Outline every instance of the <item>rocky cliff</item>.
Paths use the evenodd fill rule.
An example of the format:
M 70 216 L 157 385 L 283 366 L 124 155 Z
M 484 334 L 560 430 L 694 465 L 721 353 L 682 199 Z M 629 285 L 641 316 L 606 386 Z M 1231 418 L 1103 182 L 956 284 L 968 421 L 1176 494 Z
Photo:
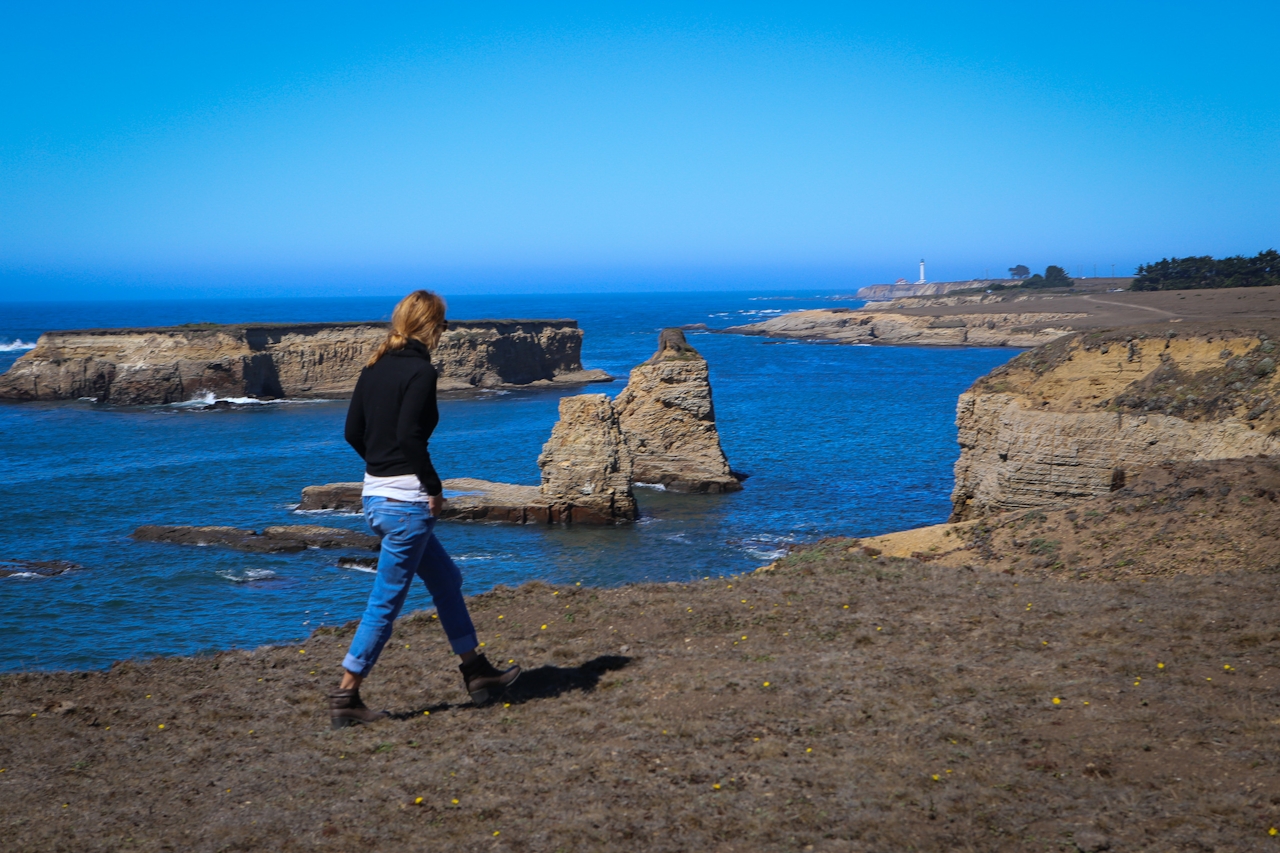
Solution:
M 860 288 L 856 293 L 856 297 L 872 301 L 886 301 L 903 297 L 932 296 L 942 295 L 955 291 L 988 287 L 993 284 L 1007 285 L 1014 282 L 1010 279 L 987 280 L 979 280 L 944 282 L 920 282 L 872 285 Z
M 1075 334 L 1023 354 L 984 377 L 958 399 L 957 416 L 961 454 L 955 468 L 953 522 L 1009 510 L 1049 507 L 1118 490 L 1138 471 L 1168 461 L 1208 460 L 1280 453 L 1280 384 L 1276 372 L 1278 323 L 1267 321 L 1251 328 L 1149 326 Z
M 103 403 L 137 405 L 181 402 L 209 394 L 220 397 L 295 398 L 341 397 L 349 394 L 366 360 L 385 334 L 385 325 L 373 323 L 285 324 L 210 325 L 141 329 L 109 329 L 49 332 L 40 337 L 37 347 L 17 360 L 0 379 L 0 400 L 38 400 L 94 398 Z M 580 360 L 582 333 L 573 320 L 481 320 L 453 322 L 433 357 L 441 372 L 440 391 L 448 391 L 608 380 L 602 371 L 583 371 Z
M 635 483 L 660 484 L 673 492 L 717 493 L 740 490 L 741 484 L 731 471 L 719 440 L 706 361 L 688 342 L 680 329 L 664 329 L 660 336 L 658 351 L 647 361 L 632 370 L 626 387 L 613 402 L 623 437 L 633 458 Z

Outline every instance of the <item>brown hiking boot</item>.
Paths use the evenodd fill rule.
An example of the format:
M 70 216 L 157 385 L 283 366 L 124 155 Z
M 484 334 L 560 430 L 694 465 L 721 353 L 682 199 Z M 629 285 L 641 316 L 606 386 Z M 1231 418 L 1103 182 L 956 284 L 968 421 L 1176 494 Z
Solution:
M 374 711 L 366 707 L 360 697 L 358 688 L 351 689 L 339 689 L 329 694 L 331 728 L 336 729 L 375 722 L 389 717 L 389 713 L 384 711 Z
M 475 704 L 482 705 L 494 698 L 514 682 L 521 673 L 521 669 L 517 664 L 504 671 L 496 670 L 482 653 L 469 663 L 462 663 L 459 668 L 463 676 L 466 690 Z

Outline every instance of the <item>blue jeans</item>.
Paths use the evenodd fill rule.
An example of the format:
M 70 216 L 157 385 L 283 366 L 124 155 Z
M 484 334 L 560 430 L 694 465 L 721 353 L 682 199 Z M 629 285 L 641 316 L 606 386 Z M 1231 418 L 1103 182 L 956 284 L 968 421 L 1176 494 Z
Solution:
M 434 534 L 435 520 L 425 503 L 402 502 L 380 497 L 363 497 L 363 508 L 368 525 L 382 537 L 377 573 L 365 612 L 343 663 L 345 670 L 362 677 L 369 673 L 391 635 L 394 621 L 400 613 L 415 575 L 422 578 L 435 604 L 438 616 L 454 652 L 460 654 L 474 650 L 478 645 L 476 633 L 461 592 L 462 578 L 459 570 Z

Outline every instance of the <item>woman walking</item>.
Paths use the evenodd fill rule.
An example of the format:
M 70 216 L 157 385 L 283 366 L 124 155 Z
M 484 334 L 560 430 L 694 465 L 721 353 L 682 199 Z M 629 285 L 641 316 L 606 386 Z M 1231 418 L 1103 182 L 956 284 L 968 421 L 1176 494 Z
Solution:
M 364 515 L 371 528 L 382 537 L 377 573 L 364 615 L 343 663 L 344 673 L 338 689 L 329 695 L 331 722 L 334 729 L 373 722 L 389 715 L 366 708 L 358 691 L 387 642 L 415 575 L 424 580 L 453 651 L 460 656 L 464 685 L 474 702 L 481 705 L 513 682 L 521 672 L 518 666 L 500 672 L 477 650 L 479 643 L 461 591 L 462 575 L 433 532 L 444 503 L 442 483 L 431 462 L 426 444 L 439 419 L 436 400 L 437 372 L 429 356 L 447 327 L 444 299 L 431 292 L 419 289 L 400 300 L 393 312 L 388 334 L 359 376 L 347 414 L 345 439 L 367 463 L 362 493 Z

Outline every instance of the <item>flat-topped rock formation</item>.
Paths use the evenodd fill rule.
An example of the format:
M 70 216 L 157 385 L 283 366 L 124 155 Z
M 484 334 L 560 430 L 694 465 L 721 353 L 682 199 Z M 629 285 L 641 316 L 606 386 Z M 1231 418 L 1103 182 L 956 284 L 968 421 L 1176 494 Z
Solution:
M 983 377 L 958 399 L 957 414 L 961 455 L 956 464 L 952 521 L 1009 511 L 1056 506 L 1118 490 L 1139 471 L 1162 463 L 1280 454 L 1280 344 L 1280 321 L 1259 320 L 1235 327 L 1216 323 L 1144 326 L 1077 334 L 1021 355 Z
M 243 551 L 262 553 L 280 553 L 297 552 L 312 548 L 377 550 L 380 541 L 378 537 L 350 530 L 309 525 L 291 525 L 266 527 L 262 532 L 225 526 L 187 526 L 145 525 L 136 529 L 130 537 L 137 541 L 154 542 L 203 546 L 212 545 L 227 547 Z
M 741 484 L 731 471 L 721 445 L 716 425 L 707 362 L 688 342 L 680 329 L 668 328 L 661 332 L 658 351 L 647 361 L 632 370 L 628 384 L 612 403 L 626 445 L 633 458 L 633 483 L 661 485 L 672 492 L 717 493 L 741 490 Z
M 270 398 L 327 398 L 348 396 L 369 356 L 386 334 L 382 323 L 198 325 L 139 329 L 107 329 L 48 332 L 0 378 L 0 400 L 48 400 L 90 398 L 116 405 L 143 405 L 182 402 L 204 396 Z M 606 381 L 611 378 L 601 370 L 582 370 L 580 355 L 583 334 L 574 320 L 480 320 L 452 322 L 432 357 L 440 371 L 441 392 Z

